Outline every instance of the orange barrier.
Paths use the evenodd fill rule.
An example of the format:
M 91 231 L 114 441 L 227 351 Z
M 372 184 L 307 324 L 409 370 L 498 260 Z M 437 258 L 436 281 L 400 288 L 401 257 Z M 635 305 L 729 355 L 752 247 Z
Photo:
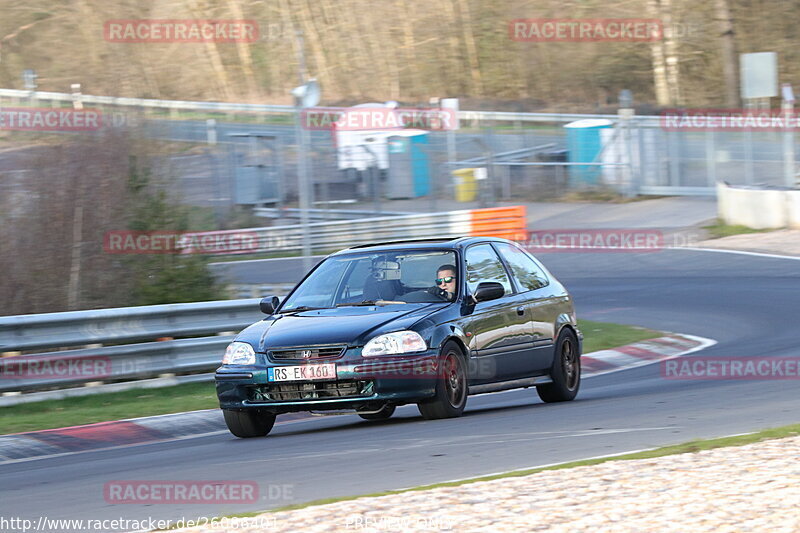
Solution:
M 508 207 L 489 208 L 470 210 L 470 236 L 488 236 L 504 238 L 517 241 L 523 241 L 527 239 L 527 222 L 525 206 L 512 206 Z

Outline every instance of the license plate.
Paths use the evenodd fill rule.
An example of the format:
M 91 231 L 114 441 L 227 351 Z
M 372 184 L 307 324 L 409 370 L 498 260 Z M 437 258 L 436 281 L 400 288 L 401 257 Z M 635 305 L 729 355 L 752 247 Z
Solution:
M 312 364 L 293 366 L 272 367 L 268 369 L 268 382 L 274 382 L 297 381 L 311 381 L 336 380 L 336 363 L 330 363 L 328 364 Z

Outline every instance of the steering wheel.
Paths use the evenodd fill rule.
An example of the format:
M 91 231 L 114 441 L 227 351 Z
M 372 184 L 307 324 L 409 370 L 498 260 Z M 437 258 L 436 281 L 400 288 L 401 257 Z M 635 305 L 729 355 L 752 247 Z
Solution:
M 434 287 L 427 289 L 428 293 L 439 298 L 443 301 L 450 301 L 448 296 L 448 292 L 445 290 L 437 287 Z

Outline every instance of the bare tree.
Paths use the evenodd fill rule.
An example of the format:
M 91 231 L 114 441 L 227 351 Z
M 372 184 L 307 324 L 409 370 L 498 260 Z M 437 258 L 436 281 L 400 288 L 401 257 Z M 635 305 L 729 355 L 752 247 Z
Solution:
M 714 5 L 720 32 L 720 41 L 725 89 L 725 104 L 731 108 L 735 108 L 739 106 L 739 90 L 738 69 L 735 34 L 732 17 L 727 0 L 715 0 Z

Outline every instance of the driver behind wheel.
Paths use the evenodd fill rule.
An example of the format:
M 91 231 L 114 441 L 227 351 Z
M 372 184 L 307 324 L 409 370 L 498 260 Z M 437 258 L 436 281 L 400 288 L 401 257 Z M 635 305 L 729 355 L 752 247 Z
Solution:
M 456 290 L 456 267 L 450 264 L 446 264 L 439 267 L 437 270 L 435 282 L 436 286 L 432 290 L 433 293 L 448 301 L 454 301 Z

